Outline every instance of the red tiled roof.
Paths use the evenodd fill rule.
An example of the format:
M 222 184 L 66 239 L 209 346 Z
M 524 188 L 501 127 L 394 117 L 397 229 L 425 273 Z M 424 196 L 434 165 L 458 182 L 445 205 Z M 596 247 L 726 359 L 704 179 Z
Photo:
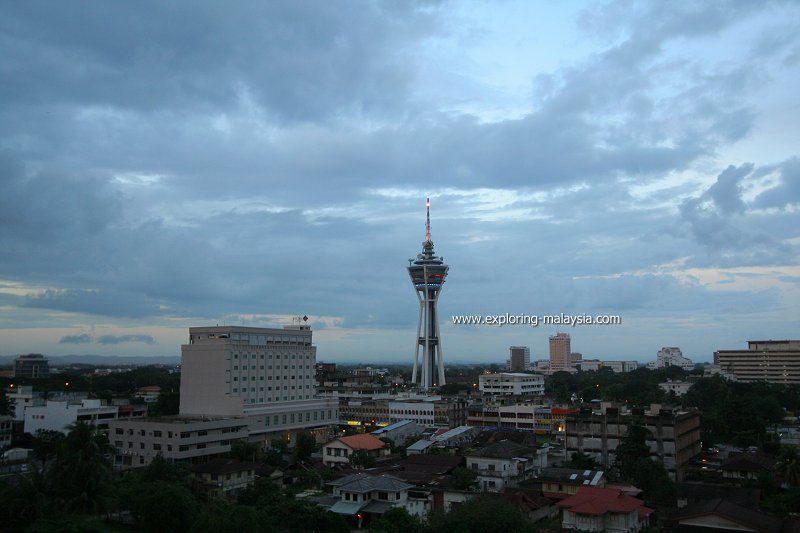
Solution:
M 361 434 L 357 435 L 347 436 L 337 439 L 341 442 L 354 450 L 374 450 L 383 448 L 386 444 L 379 439 L 369 434 Z
M 645 507 L 642 501 L 624 494 L 620 490 L 596 487 L 581 487 L 576 494 L 557 503 L 558 507 L 566 508 L 575 513 L 590 515 L 602 515 L 608 512 L 626 512 L 636 511 L 641 516 L 646 516 L 652 511 Z M 643 515 L 641 509 L 646 509 Z

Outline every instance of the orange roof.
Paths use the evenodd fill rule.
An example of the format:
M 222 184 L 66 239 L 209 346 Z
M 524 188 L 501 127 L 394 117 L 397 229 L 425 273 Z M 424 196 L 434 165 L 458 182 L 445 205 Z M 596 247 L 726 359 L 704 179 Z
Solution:
M 557 503 L 559 507 L 567 508 L 572 512 L 589 515 L 601 515 L 607 512 L 626 512 L 636 511 L 640 518 L 648 515 L 652 510 L 645 507 L 641 500 L 624 494 L 619 489 L 614 489 L 595 487 L 581 487 L 576 494 Z
M 369 434 L 360 434 L 358 435 L 347 436 L 337 439 L 341 442 L 354 450 L 371 450 L 380 449 L 384 447 L 386 443 L 375 437 Z

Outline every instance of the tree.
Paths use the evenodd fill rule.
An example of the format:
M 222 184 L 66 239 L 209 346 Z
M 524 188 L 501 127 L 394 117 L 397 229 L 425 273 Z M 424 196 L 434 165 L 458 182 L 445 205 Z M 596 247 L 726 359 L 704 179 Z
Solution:
M 361 468 L 365 469 L 370 468 L 375 466 L 376 462 L 375 457 L 363 450 L 356 450 L 350 457 L 350 464 L 355 468 Z
M 309 432 L 299 432 L 297 436 L 295 448 L 295 454 L 298 461 L 304 461 L 309 458 L 316 448 L 317 443 L 314 437 Z
M 473 486 L 477 477 L 477 473 L 470 469 L 458 466 L 451 472 L 451 483 L 454 488 L 460 490 L 468 490 Z
M 422 525 L 419 519 L 409 514 L 407 510 L 403 508 L 395 507 L 388 510 L 378 519 L 371 522 L 368 527 L 368 531 L 375 533 L 415 533 L 422 530 Z
M 627 434 L 621 440 L 616 450 L 616 466 L 619 471 L 620 477 L 643 490 L 648 501 L 666 504 L 672 503 L 675 495 L 675 488 L 669 477 L 664 464 L 651 458 L 647 440 L 650 432 L 640 424 L 631 422 L 628 426 Z
M 254 462 L 258 460 L 259 454 L 259 448 L 258 444 L 242 439 L 231 442 L 231 449 L 229 453 L 230 457 L 242 461 L 249 461 Z
M 582 470 L 592 470 L 598 468 L 597 460 L 581 452 L 574 452 L 571 456 L 571 460 L 562 464 L 563 468 L 568 468 Z
M 51 469 L 56 494 L 62 499 L 68 509 L 83 513 L 95 513 L 104 509 L 104 486 L 111 473 L 110 455 L 115 452 L 104 435 L 98 434 L 95 427 L 80 421 L 69 427 L 69 432 L 61 444 Z
M 500 531 L 506 533 L 526 532 L 531 530 L 531 526 L 523 516 L 518 507 L 494 494 L 485 493 L 475 496 L 464 503 L 451 509 L 448 513 L 435 512 L 430 515 L 428 520 L 429 526 L 427 531 L 431 533 L 451 533 L 455 532 L 478 533 L 493 531 Z

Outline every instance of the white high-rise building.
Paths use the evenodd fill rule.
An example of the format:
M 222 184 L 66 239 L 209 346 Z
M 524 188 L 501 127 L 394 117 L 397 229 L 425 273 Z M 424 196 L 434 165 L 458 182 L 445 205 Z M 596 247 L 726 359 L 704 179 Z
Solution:
M 651 369 L 663 368 L 671 366 L 677 366 L 685 370 L 694 370 L 694 363 L 689 359 L 682 356 L 681 350 L 677 347 L 662 347 L 662 349 L 658 351 L 656 361 L 649 362 L 647 366 Z
M 180 416 L 246 416 L 251 441 L 263 441 L 267 443 L 275 438 L 293 441 L 292 434 L 302 430 L 311 432 L 322 438 L 330 426 L 338 422 L 338 403 L 335 399 L 317 398 L 315 372 L 316 348 L 312 343 L 312 333 L 308 325 L 286 326 L 282 329 L 232 326 L 196 327 L 189 329 L 189 344 L 182 345 L 180 404 Z

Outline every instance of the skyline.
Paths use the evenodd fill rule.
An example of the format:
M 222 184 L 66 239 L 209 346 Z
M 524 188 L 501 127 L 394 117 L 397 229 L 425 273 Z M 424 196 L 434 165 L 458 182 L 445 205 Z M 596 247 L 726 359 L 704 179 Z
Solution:
M 505 360 L 509 345 L 530 346 L 532 360 L 546 358 L 548 337 L 563 330 L 585 358 L 651 360 L 662 346 L 677 346 L 693 361 L 711 360 L 714 349 L 744 349 L 748 340 L 798 338 L 800 322 L 800 107 L 795 93 L 800 81 L 800 5 L 794 3 L 509 2 L 473 2 L 289 2 L 85 4 L 7 3 L 0 8 L 0 118 L 0 354 L 173 355 L 188 340 L 188 327 L 222 324 L 264 327 L 287 325 L 293 316 L 308 315 L 321 360 L 411 361 L 418 305 L 408 286 L 407 259 L 416 255 L 426 235 L 421 211 L 428 196 L 437 252 L 454 266 L 438 309 L 447 362 Z M 620 315 L 622 325 L 559 327 L 453 325 L 452 315 L 505 315 Z

